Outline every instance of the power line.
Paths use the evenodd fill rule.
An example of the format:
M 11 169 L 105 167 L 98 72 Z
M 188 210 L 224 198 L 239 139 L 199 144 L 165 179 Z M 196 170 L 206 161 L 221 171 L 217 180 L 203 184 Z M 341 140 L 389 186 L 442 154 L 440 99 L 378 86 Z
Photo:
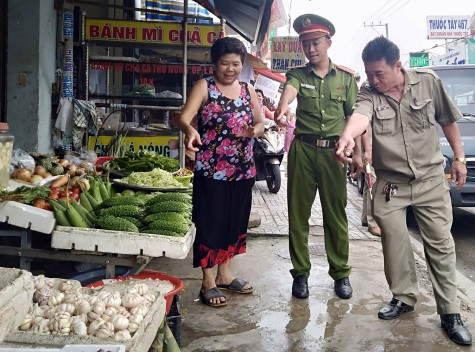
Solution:
M 378 15 L 381 17 L 391 10 L 392 9 L 397 5 L 401 3 L 404 0 L 397 0 L 396 2 L 382 13 Z
M 385 2 L 380 8 L 367 18 L 363 21 L 365 22 L 367 21 L 374 16 L 380 11 L 389 3 L 393 0 L 389 0 Z
M 401 6 L 396 9 L 391 13 L 382 19 L 383 20 L 390 17 L 391 16 L 398 11 L 408 3 L 411 1 L 409 0 L 406 1 L 406 2 L 401 5 Z

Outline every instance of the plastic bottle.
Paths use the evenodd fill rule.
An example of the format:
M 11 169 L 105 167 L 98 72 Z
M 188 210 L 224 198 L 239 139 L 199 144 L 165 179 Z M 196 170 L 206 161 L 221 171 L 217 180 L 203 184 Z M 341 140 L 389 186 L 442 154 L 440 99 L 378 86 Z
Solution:
M 8 123 L 0 123 L 0 187 L 7 187 L 9 182 L 9 177 L 11 160 L 12 156 L 13 146 L 14 137 L 8 133 Z

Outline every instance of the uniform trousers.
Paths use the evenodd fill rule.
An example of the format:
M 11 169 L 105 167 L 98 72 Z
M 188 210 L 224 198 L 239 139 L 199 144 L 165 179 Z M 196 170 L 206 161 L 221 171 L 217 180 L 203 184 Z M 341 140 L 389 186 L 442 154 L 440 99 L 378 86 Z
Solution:
M 382 231 L 381 237 L 384 259 L 384 268 L 387 281 L 394 298 L 410 305 L 415 305 L 419 292 L 417 282 L 415 262 L 406 220 L 406 210 L 408 206 L 412 208 L 421 233 L 427 265 L 437 305 L 437 314 L 452 314 L 460 312 L 460 304 L 457 298 L 456 260 L 455 247 L 451 232 L 452 220 L 452 209 L 448 182 L 443 175 L 423 181 L 408 183 L 402 183 L 394 182 L 385 177 L 378 178 L 374 190 L 374 216 Z M 393 182 L 398 188 L 395 195 L 390 196 L 390 200 L 386 202 L 386 196 L 383 190 L 387 182 Z
M 370 228 L 378 226 L 373 216 L 372 205 L 372 201 L 369 189 L 368 188 L 368 183 L 365 178 L 365 183 L 363 191 L 363 198 L 362 213 L 361 218 L 362 224 L 367 224 L 367 227 Z M 372 183 L 374 187 L 376 180 L 376 176 L 373 168 L 371 166 L 371 171 Z M 369 177 L 366 174 L 365 177 Z
M 289 248 L 293 269 L 290 271 L 293 277 L 301 275 L 310 276 L 311 265 L 308 248 L 309 226 L 309 221 L 311 210 L 317 191 L 319 193 L 323 216 L 324 236 L 325 247 L 329 266 L 329 275 L 335 280 L 350 276 L 351 269 L 347 262 L 349 253 L 348 223 L 345 208 L 347 204 L 346 168 L 342 168 L 336 163 L 333 148 L 323 148 L 314 146 L 295 138 L 292 143 L 288 156 L 288 185 L 287 189 L 289 222 Z

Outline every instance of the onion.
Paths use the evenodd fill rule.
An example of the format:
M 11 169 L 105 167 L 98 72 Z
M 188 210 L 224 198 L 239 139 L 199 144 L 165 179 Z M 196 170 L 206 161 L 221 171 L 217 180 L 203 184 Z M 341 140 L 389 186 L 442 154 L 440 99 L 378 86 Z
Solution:
M 61 159 L 60 159 L 58 163 L 62 166 L 65 167 L 70 164 L 70 161 L 67 159 L 63 159 L 65 158 Z
M 31 176 L 31 177 L 29 182 L 33 184 L 34 184 L 39 181 L 45 179 L 40 175 L 35 175 Z
M 13 176 L 16 179 L 18 179 L 29 183 L 32 175 L 30 170 L 24 168 L 20 168 L 14 171 Z
M 43 179 L 46 176 L 47 172 L 47 171 L 43 166 L 39 165 L 34 168 L 34 174 L 36 175 L 40 175 Z

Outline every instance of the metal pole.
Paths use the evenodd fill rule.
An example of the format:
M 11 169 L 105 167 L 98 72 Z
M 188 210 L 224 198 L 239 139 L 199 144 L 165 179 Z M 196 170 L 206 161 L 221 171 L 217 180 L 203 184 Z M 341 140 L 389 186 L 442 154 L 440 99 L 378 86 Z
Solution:
M 187 50 L 188 46 L 187 39 L 187 31 L 188 25 L 187 27 L 188 15 L 188 0 L 184 0 L 183 20 L 182 24 L 183 32 L 182 41 L 183 39 L 183 66 L 182 87 L 183 85 L 182 92 L 182 104 L 184 105 L 186 101 L 187 97 Z M 185 167 L 185 158 L 184 135 L 180 130 L 179 135 L 179 155 L 180 167 L 183 168 Z
M 388 23 L 385 24 L 386 32 L 386 38 L 389 39 L 388 28 Z

